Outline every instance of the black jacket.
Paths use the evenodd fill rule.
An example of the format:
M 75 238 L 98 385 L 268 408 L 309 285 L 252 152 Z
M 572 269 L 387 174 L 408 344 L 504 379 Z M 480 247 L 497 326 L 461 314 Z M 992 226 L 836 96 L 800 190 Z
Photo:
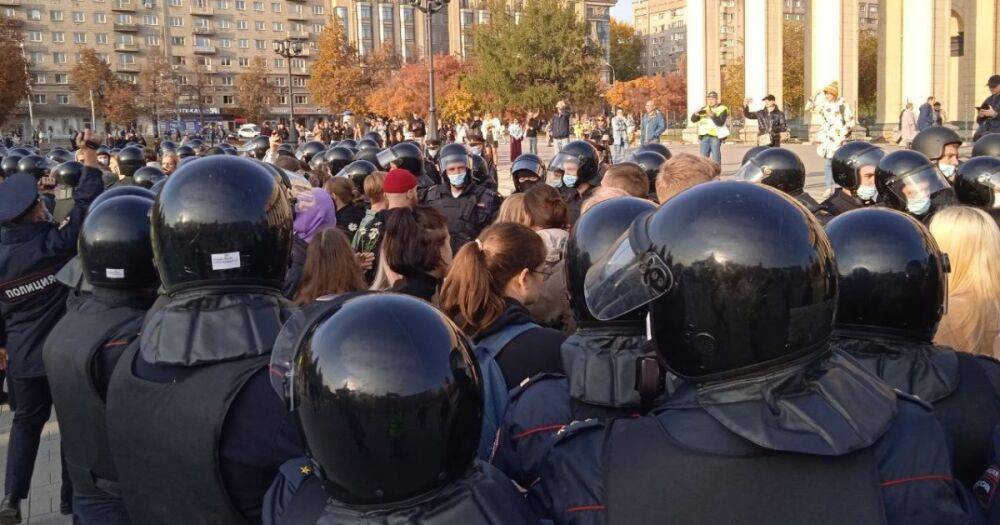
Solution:
M 89 204 L 104 190 L 100 171 L 88 167 L 74 191 L 75 204 L 62 225 L 52 223 L 6 224 L 0 230 L 0 313 L 3 317 L 5 332 L 0 335 L 0 344 L 5 343 L 9 356 L 8 375 L 16 378 L 45 376 L 41 352 L 43 343 L 49 332 L 64 314 L 68 289 L 58 283 L 55 276 L 59 269 L 77 254 L 77 239 Z
M 356 231 L 358 226 L 365 214 L 365 207 L 353 203 L 336 210 L 337 228 L 341 230 L 350 240 Z
M 449 183 L 444 183 L 430 188 L 426 195 L 425 204 L 433 207 L 443 214 L 447 220 L 452 249 L 455 253 L 465 244 L 474 240 L 485 227 L 492 223 L 498 212 L 503 200 L 499 193 L 482 186 L 470 183 L 466 186 L 458 197 L 453 196 Z
M 283 294 L 288 300 L 293 300 L 298 291 L 302 279 L 304 267 L 307 255 L 308 243 L 296 235 L 293 238 L 289 267 L 285 277 L 283 290 Z
M 563 373 L 563 366 L 560 351 L 561 346 L 567 335 L 555 329 L 539 327 L 527 331 L 516 337 L 497 355 L 496 360 L 503 374 L 509 390 L 516 387 L 525 379 L 541 373 Z M 533 322 L 531 315 L 521 303 L 508 297 L 506 310 L 488 327 L 477 336 L 478 340 L 494 333 L 509 325 Z
M 863 207 L 863 206 L 857 198 L 850 195 L 846 194 L 842 188 L 837 188 L 831 196 L 822 202 L 814 212 L 818 220 L 823 224 L 825 224 L 837 216 L 846 212 Z
M 788 131 L 785 114 L 779 109 L 775 108 L 775 111 L 769 111 L 765 108 L 758 111 L 750 111 L 748 107 L 744 106 L 743 111 L 745 118 L 759 121 L 758 135 L 763 135 L 767 134 L 771 136 L 771 146 L 777 146 L 780 142 L 780 133 Z
M 592 196 L 598 186 L 592 185 L 581 194 L 577 187 L 570 188 L 566 187 L 559 188 L 560 194 L 567 207 L 567 219 L 570 225 L 574 225 L 581 213 L 581 209 L 583 201 Z
M 564 109 L 564 110 L 553 115 L 550 125 L 549 135 L 551 139 L 563 139 L 568 138 L 570 131 L 570 113 L 568 109 Z
M 404 276 L 391 287 L 389 291 L 405 294 L 431 302 L 441 283 L 441 279 L 436 278 L 426 273 L 417 273 L 419 274 L 408 276 Z

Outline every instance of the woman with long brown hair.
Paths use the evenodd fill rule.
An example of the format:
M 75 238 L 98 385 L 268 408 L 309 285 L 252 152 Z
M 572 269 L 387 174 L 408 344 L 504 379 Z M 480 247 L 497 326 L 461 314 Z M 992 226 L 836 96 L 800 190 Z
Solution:
M 541 237 L 546 247 L 545 276 L 537 302 L 528 306 L 529 313 L 542 325 L 562 330 L 569 333 L 575 330 L 575 325 L 570 308 L 566 286 L 563 256 L 568 237 L 567 225 L 568 221 L 568 209 L 558 190 L 546 184 L 537 184 L 524 193 L 525 208 L 529 217 L 529 226 Z
M 414 296 L 432 302 L 452 260 L 452 254 L 446 218 L 434 208 L 427 206 L 419 206 L 412 208 L 398 208 L 387 211 L 382 239 L 380 263 L 390 286 L 389 290 Z
M 518 326 L 525 329 L 510 340 L 495 357 L 509 388 L 515 387 L 524 379 L 544 372 L 561 373 L 563 369 L 560 354 L 560 347 L 566 336 L 560 331 L 535 325 L 525 305 L 530 305 L 537 299 L 544 275 L 546 248 L 541 238 L 527 226 L 511 223 L 499 223 L 486 228 L 475 242 L 468 243 L 460 249 L 451 266 L 441 291 L 440 308 L 468 335 L 478 343 L 494 334 Z
M 329 227 L 314 235 L 308 246 L 306 260 L 299 289 L 293 301 L 299 305 L 308 304 L 323 296 L 363 290 L 365 286 L 361 269 L 345 235 L 337 228 Z

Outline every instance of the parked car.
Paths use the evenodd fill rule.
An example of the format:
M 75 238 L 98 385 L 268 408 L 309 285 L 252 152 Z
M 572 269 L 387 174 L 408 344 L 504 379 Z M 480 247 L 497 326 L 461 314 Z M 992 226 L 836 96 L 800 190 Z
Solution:
M 241 125 L 237 133 L 240 138 L 248 139 L 256 137 L 260 134 L 260 128 L 258 125 L 249 123 Z

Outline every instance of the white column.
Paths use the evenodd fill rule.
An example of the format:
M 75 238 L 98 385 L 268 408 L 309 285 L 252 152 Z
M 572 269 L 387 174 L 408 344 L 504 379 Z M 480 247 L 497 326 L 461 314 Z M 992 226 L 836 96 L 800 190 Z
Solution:
M 745 96 L 758 100 L 768 94 L 767 47 L 768 34 L 767 5 L 766 0 L 744 0 L 744 53 L 745 75 Z
M 687 89 L 687 118 L 704 105 L 707 86 L 706 71 L 707 67 L 706 44 L 706 9 L 705 2 L 714 0 L 690 0 L 687 2 L 686 15 Z
M 809 43 L 810 64 L 806 72 L 807 82 L 811 89 L 805 96 L 811 96 L 833 81 L 841 82 L 841 0 L 812 1 L 809 6 Z
M 906 0 L 902 15 L 902 80 L 901 84 L 903 103 L 910 101 L 917 107 L 924 103 L 927 97 L 932 95 L 933 86 L 934 26 L 934 0 Z

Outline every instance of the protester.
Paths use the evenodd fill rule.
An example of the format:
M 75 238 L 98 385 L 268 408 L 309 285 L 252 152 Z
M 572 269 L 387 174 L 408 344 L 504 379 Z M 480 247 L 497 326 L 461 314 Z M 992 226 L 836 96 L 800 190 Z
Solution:
M 666 122 L 662 113 L 655 106 L 654 101 L 650 100 L 645 103 L 645 112 L 642 117 L 641 124 L 641 144 L 656 143 L 660 142 L 660 137 L 666 130 Z
M 452 254 L 446 219 L 436 209 L 426 206 L 418 206 L 411 208 L 397 208 L 387 212 L 382 237 L 380 260 L 385 264 L 386 277 L 390 286 L 389 291 L 406 294 L 432 302 L 452 260 Z
M 662 204 L 675 195 L 698 184 L 709 182 L 718 178 L 721 172 L 721 166 L 705 158 L 685 153 L 681 153 L 668 160 L 662 165 L 660 173 L 657 177 L 655 185 L 657 200 Z
M 549 141 L 553 146 L 556 151 L 560 150 L 569 142 L 570 126 L 570 109 L 565 101 L 560 100 L 556 105 L 556 111 L 551 120 L 549 128 Z
M 744 100 L 743 114 L 745 118 L 758 121 L 758 145 L 766 145 L 772 147 L 780 147 L 782 134 L 788 131 L 784 113 L 777 106 L 775 96 L 769 94 L 763 98 L 764 108 L 756 111 L 751 111 L 749 107 L 752 99 L 748 98 Z
M 441 290 L 440 307 L 461 329 L 478 343 L 492 336 L 501 334 L 504 342 L 496 355 L 496 360 L 502 370 L 508 389 L 514 388 L 524 379 L 539 373 L 563 371 L 558 348 L 566 336 L 558 330 L 540 327 L 535 324 L 526 308 L 538 298 L 544 275 L 546 248 L 541 238 L 528 227 L 510 223 L 499 223 L 486 228 L 475 242 L 467 243 L 456 255 Z
M 610 166 L 605 173 L 601 180 L 601 188 L 617 188 L 634 197 L 645 198 L 649 197 L 649 180 L 645 172 L 638 165 L 629 162 Z
M 615 116 L 611 119 L 612 143 L 612 160 L 617 161 L 621 158 L 627 148 L 629 143 L 628 130 L 628 121 L 624 115 L 624 110 L 619 108 L 616 112 Z
M 954 206 L 936 213 L 931 221 L 930 230 L 942 252 L 948 254 L 951 270 L 948 280 L 948 306 L 934 339 L 936 344 L 949 346 L 959 351 L 1000 358 L 1000 227 L 985 211 L 965 206 Z
M 324 189 L 332 198 L 335 204 L 336 214 L 336 226 L 347 235 L 351 235 L 358 230 L 359 225 L 365 215 L 365 209 L 359 202 L 355 188 L 351 181 L 342 177 L 333 177 L 325 183 Z
M 309 243 L 300 285 L 293 301 L 298 305 L 306 305 L 324 296 L 341 294 L 366 289 L 362 271 L 345 235 L 337 228 L 328 227 L 316 233 Z
M 721 166 L 722 161 L 721 154 L 721 145 L 730 134 L 726 123 L 730 112 L 727 107 L 719 103 L 719 97 L 716 91 L 711 91 L 706 98 L 706 105 L 692 115 L 690 120 L 697 125 L 697 133 L 700 143 L 700 152 L 702 156 L 707 157 Z
M 819 143 L 817 151 L 820 156 L 826 159 L 824 181 L 824 193 L 821 199 L 825 199 L 832 195 L 834 188 L 834 182 L 832 177 L 831 160 L 836 150 L 848 140 L 856 123 L 851 107 L 840 95 L 838 82 L 833 82 L 805 103 L 805 109 L 818 116 L 820 128 L 818 133 Z
M 581 217 L 590 209 L 600 203 L 620 197 L 626 197 L 630 195 L 622 189 L 610 187 L 601 186 L 581 205 Z
M 363 185 L 365 198 L 368 203 L 364 216 L 359 223 L 356 231 L 348 233 L 352 248 L 356 251 L 360 251 L 359 248 L 362 241 L 366 239 L 369 234 L 369 230 L 373 228 L 378 233 L 379 228 L 376 224 L 376 218 L 382 210 L 388 209 L 388 200 L 384 191 L 384 184 L 387 173 L 379 171 L 365 177 Z
M 1000 75 L 993 74 L 989 79 L 987 86 L 990 91 L 990 96 L 986 98 L 979 107 L 976 120 L 978 126 L 973 138 L 973 142 L 987 134 L 994 132 L 1000 132 Z
M 530 227 L 531 219 L 526 208 L 525 197 L 525 193 L 515 193 L 504 199 L 496 218 L 493 224 L 507 222 L 515 223 Z
M 534 303 L 527 306 L 532 316 L 539 324 L 569 332 L 573 329 L 565 282 L 565 265 L 563 259 L 568 234 L 567 229 L 567 208 L 560 195 L 559 191 L 549 185 L 536 185 L 525 193 L 524 202 L 529 218 L 529 227 L 541 237 L 547 250 L 544 266 L 542 287 Z
M 934 111 L 933 107 L 935 102 L 935 96 L 930 96 L 919 108 L 919 115 L 917 119 L 917 131 L 921 132 L 935 125 Z
M 899 143 L 904 147 L 909 148 L 914 138 L 918 132 L 916 117 L 913 111 L 913 102 L 907 102 L 905 107 L 900 116 L 900 132 Z
M 508 133 L 510 137 L 510 152 L 509 159 L 517 159 L 521 154 L 522 149 L 521 146 L 522 140 L 524 136 L 524 131 L 520 124 L 519 120 L 517 118 L 513 118 L 508 125 Z
M 537 156 L 538 150 L 537 146 L 538 142 L 538 133 L 543 124 L 538 117 L 538 111 L 529 111 L 526 120 L 524 128 L 524 135 L 528 143 L 528 152 Z
M 289 269 L 285 277 L 285 282 L 283 290 L 285 297 L 290 299 L 296 296 L 303 273 L 303 269 L 307 261 L 307 248 L 314 236 L 323 230 L 337 225 L 336 209 L 333 201 L 328 193 L 324 189 L 316 188 L 310 188 L 298 193 L 296 201 L 293 228 L 294 235 L 290 259 Z

